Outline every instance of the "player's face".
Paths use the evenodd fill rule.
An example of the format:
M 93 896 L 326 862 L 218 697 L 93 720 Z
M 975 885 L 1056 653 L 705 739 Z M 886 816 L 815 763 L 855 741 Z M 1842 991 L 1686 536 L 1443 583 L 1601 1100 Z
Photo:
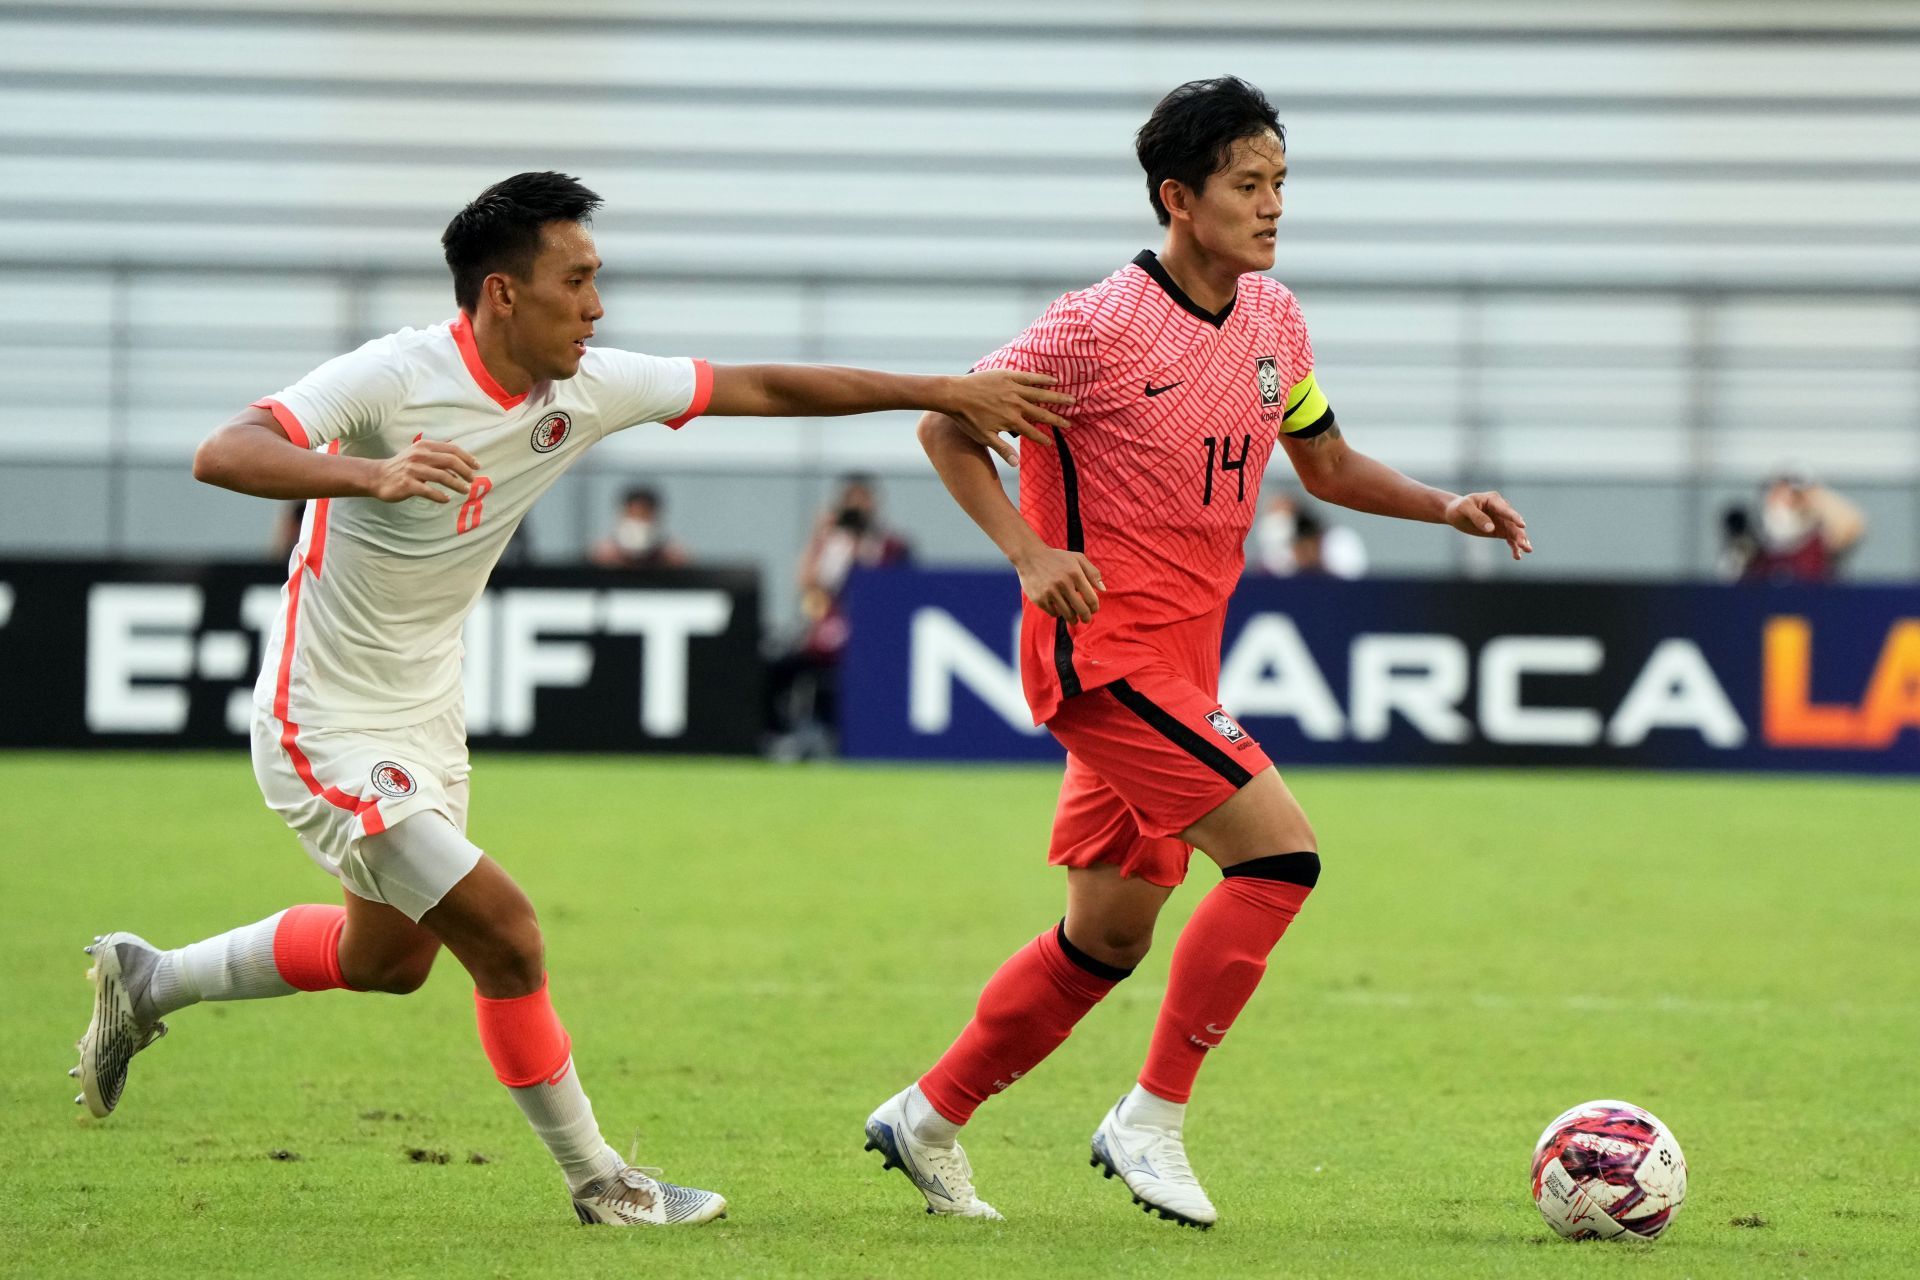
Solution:
M 588 230 L 576 222 L 553 222 L 543 228 L 541 247 L 526 278 L 515 280 L 510 325 L 516 361 L 538 380 L 563 380 L 576 375 L 595 322 L 604 315 L 595 281 L 601 262 Z
M 1194 237 L 1212 257 L 1236 264 L 1241 272 L 1266 271 L 1274 265 L 1277 223 L 1282 214 L 1282 188 L 1287 171 L 1285 152 L 1274 132 L 1266 131 L 1234 142 L 1226 164 L 1211 176 L 1199 193 L 1190 194 L 1186 202 Z

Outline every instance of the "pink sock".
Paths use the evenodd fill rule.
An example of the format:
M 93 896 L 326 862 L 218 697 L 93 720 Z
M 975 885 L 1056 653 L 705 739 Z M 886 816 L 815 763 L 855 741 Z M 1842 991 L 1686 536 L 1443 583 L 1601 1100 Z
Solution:
M 346 910 L 340 906 L 308 904 L 291 907 L 282 915 L 273 937 L 273 962 L 280 976 L 288 984 L 301 991 L 353 989 L 343 976 L 339 960 L 339 947 L 346 920 Z
M 941 1116 L 954 1124 L 964 1124 L 987 1097 L 1008 1087 L 1064 1042 L 1076 1023 L 1129 972 L 1104 965 L 1070 947 L 1062 927 L 1048 930 L 1011 957 L 990 979 L 979 999 L 975 1015 L 941 1059 L 918 1081 L 922 1093 Z
M 566 1073 L 570 1060 L 570 1041 L 551 1003 L 547 982 L 544 976 L 540 989 L 525 996 L 501 999 L 488 998 L 474 992 L 481 1043 L 499 1081 L 516 1089 L 555 1081 Z
M 1179 936 L 1173 955 L 1169 980 L 1139 1084 L 1157 1097 L 1175 1103 L 1186 1103 L 1207 1051 L 1217 1046 L 1255 990 L 1266 969 L 1268 957 L 1310 893 L 1312 885 L 1233 875 L 1233 870 L 1203 898 Z

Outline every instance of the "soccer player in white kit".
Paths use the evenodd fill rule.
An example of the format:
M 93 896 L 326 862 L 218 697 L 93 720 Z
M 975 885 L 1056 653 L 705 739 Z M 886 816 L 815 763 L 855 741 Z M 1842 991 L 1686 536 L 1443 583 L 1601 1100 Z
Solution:
M 726 1211 L 720 1194 L 662 1182 L 623 1162 L 601 1137 L 548 992 L 542 936 L 530 901 L 502 867 L 467 838 L 468 767 L 460 674 L 462 625 L 526 511 L 590 446 L 612 432 L 647 422 L 677 429 L 698 415 L 826 416 L 915 407 L 949 414 L 1006 457 L 1004 431 L 1044 440 L 1039 424 L 1066 425 L 1044 407 L 1067 402 L 1041 376 L 1003 372 L 924 378 L 839 368 L 769 365 L 727 367 L 587 346 L 602 311 L 594 279 L 600 264 L 587 224 L 600 198 L 559 173 L 523 173 L 489 188 L 452 220 L 442 238 L 460 312 L 451 322 L 374 339 L 238 414 L 201 444 L 193 465 L 198 480 L 260 497 L 309 501 L 255 692 L 252 757 L 258 785 L 313 859 L 342 882 L 345 906 L 303 905 L 169 952 L 131 933 L 111 932 L 93 941 L 94 1014 L 79 1047 L 80 1102 L 102 1118 L 118 1105 L 131 1057 L 166 1032 L 163 1016 L 203 1000 L 254 999 L 335 988 L 408 994 L 421 986 L 443 944 L 473 977 L 480 1041 L 496 1073 L 562 1169 L 581 1222 L 660 1225 L 706 1221 Z

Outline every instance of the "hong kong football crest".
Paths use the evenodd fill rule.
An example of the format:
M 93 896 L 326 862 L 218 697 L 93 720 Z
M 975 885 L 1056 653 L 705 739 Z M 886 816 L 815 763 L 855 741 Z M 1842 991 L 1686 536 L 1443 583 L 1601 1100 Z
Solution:
M 415 793 L 417 785 L 409 771 L 399 764 L 391 761 L 381 761 L 372 768 L 371 781 L 376 790 L 389 798 L 404 798 Z
M 543 417 L 533 428 L 531 439 L 532 448 L 537 453 L 545 454 L 559 448 L 571 435 L 571 424 L 569 416 L 564 412 L 556 411 Z
M 1282 391 L 1281 380 L 1276 357 L 1264 356 L 1256 358 L 1256 373 L 1257 383 L 1263 405 L 1274 405 L 1280 402 Z
M 1231 743 L 1238 743 L 1246 737 L 1245 731 L 1223 710 L 1216 710 L 1207 716 L 1208 723 L 1224 738 Z

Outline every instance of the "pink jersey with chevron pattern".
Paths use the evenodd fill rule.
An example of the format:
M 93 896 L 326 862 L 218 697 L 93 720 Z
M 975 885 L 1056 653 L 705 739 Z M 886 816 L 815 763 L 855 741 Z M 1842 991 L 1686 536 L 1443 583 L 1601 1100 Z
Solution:
M 1049 545 L 1084 552 L 1101 571 L 1107 588 L 1093 621 L 1072 628 L 1023 603 L 1022 676 L 1036 723 L 1046 722 L 1064 698 L 1108 683 L 1159 658 L 1209 685 L 1217 680 L 1219 632 L 1225 605 L 1243 570 L 1245 541 L 1257 508 L 1261 479 L 1288 411 L 1289 392 L 1309 379 L 1314 364 L 1307 329 L 1294 294 L 1264 274 L 1244 274 L 1227 310 L 1208 314 L 1181 291 L 1152 253 L 1148 252 L 1089 289 L 1062 295 L 1021 335 L 976 366 L 1049 373 L 1076 402 L 1054 448 L 1028 444 L 1022 451 L 1019 481 L 1021 514 Z M 1285 422 L 1299 436 L 1323 429 L 1331 414 L 1315 422 Z

